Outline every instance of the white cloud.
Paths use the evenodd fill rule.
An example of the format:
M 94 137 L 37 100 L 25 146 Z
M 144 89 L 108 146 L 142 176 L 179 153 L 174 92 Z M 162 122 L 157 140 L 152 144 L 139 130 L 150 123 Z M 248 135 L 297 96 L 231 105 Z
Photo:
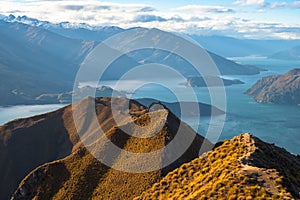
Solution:
M 261 6 L 265 4 L 265 1 L 263 0 L 238 0 L 233 3 L 235 5 L 248 6 L 259 5 Z
M 174 8 L 173 11 L 187 12 L 200 13 L 231 13 L 235 11 L 233 9 L 221 6 L 215 6 L 197 5 L 185 5 L 187 6 L 177 7 L 179 8 Z
M 141 4 L 125 4 L 105 2 L 94 0 L 79 1 L 75 0 L 65 0 L 55 1 L 51 0 L 43 1 L 21 1 L 0 0 L 0 13 L 7 15 L 12 14 L 19 16 L 27 15 L 29 17 L 45 20 L 56 23 L 64 21 L 68 21 L 78 23 L 84 23 L 103 26 L 107 25 L 112 26 L 119 26 L 123 28 L 137 27 L 138 26 L 152 28 L 157 28 L 168 31 L 173 31 L 197 34 L 205 34 L 224 35 L 236 37 L 265 38 L 300 38 L 299 31 L 300 24 L 290 24 L 286 21 L 284 25 L 279 23 L 269 23 L 258 21 L 253 18 L 249 18 L 239 10 L 233 10 L 229 7 L 221 6 L 195 5 L 188 5 L 180 7 L 161 10 L 151 5 Z M 261 0 L 259 1 L 248 0 L 243 2 L 249 5 L 255 5 L 264 4 L 265 2 Z M 269 10 L 263 7 L 265 14 Z M 280 6 L 274 4 L 274 8 Z M 288 6 L 286 4 L 281 6 Z M 261 13 L 255 13 L 258 15 Z
M 300 8 L 300 1 L 295 1 L 293 2 L 277 2 L 269 3 L 265 6 L 273 9 L 280 8 Z
M 156 9 L 151 6 L 143 4 L 121 4 L 106 2 L 101 2 L 97 0 L 88 0 L 84 1 L 70 0 L 66 1 L 66 0 L 57 1 L 59 0 L 37 1 L 25 1 L 19 2 L 13 1 L 5 0 L 0 2 L 0 13 L 4 14 L 25 15 L 36 18 L 53 22 L 70 21 L 79 23 L 83 22 L 87 22 L 91 24 L 110 24 L 114 25 L 126 22 L 128 20 L 132 20 L 137 13 L 153 12 Z
M 274 36 L 278 38 L 285 39 L 300 39 L 300 33 L 283 32 L 282 32 L 278 32 L 280 33 L 274 33 Z

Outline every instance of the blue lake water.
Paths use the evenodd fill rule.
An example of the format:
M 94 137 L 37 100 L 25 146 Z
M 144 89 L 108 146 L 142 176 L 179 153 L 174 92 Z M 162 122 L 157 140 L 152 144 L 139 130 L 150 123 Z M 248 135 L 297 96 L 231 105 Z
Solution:
M 227 114 L 224 128 L 219 138 L 219 140 L 229 139 L 241 133 L 250 133 L 270 143 L 274 143 L 279 146 L 284 148 L 293 153 L 300 154 L 300 106 L 265 104 L 255 102 L 252 98 L 244 94 L 245 91 L 253 85 L 256 81 L 265 76 L 284 73 L 293 68 L 300 67 L 300 61 L 288 61 L 259 58 L 248 58 L 234 58 L 235 61 L 245 64 L 251 64 L 268 70 L 258 75 L 246 76 L 228 76 L 226 78 L 239 79 L 246 83 L 242 85 L 235 85 L 226 87 L 227 109 Z M 172 79 L 166 88 L 155 85 L 147 85 L 135 91 L 131 98 L 139 98 L 148 97 L 170 102 L 178 100 L 173 93 L 181 95 L 181 100 L 190 101 L 190 94 L 185 86 L 178 85 L 178 81 Z M 204 118 L 200 119 L 200 128 L 197 129 L 199 120 L 195 118 L 189 118 L 184 120 L 201 134 L 204 136 L 210 123 L 210 118 Z M 210 97 L 206 88 L 194 88 L 200 102 L 210 103 Z M 123 87 L 127 87 L 125 83 Z
M 253 58 L 231 58 L 241 63 L 254 65 L 269 70 L 258 75 L 248 76 L 232 76 L 228 77 L 242 80 L 246 84 L 240 85 L 235 85 L 226 87 L 227 113 L 225 125 L 221 134 L 218 140 L 229 139 L 236 135 L 248 132 L 268 142 L 273 143 L 288 150 L 293 153 L 300 154 L 300 106 L 279 105 L 267 104 L 261 104 L 256 102 L 250 97 L 243 93 L 254 84 L 260 78 L 268 75 L 284 73 L 293 68 L 300 67 L 300 61 L 290 61 L 274 60 L 262 58 Z M 178 80 L 169 80 L 165 88 L 154 84 L 150 85 L 145 85 L 137 89 L 131 98 L 143 98 L 147 97 L 170 102 L 177 101 L 176 93 L 181 95 L 180 100 L 191 101 L 190 93 L 186 87 L 179 84 Z M 26 117 L 54 110 L 64 105 L 35 105 L 33 106 L 26 106 L 0 107 L 0 125 L 15 118 Z M 193 88 L 200 102 L 210 103 L 210 97 L 206 88 Z M 210 118 L 200 118 L 200 127 L 197 131 L 201 134 L 205 135 L 207 128 L 210 123 Z M 141 85 L 143 81 L 138 81 L 132 82 L 128 81 L 121 84 L 124 90 Z M 182 119 L 197 130 L 199 119 L 195 118 Z M 107 82 L 102 85 L 114 86 L 113 82 Z

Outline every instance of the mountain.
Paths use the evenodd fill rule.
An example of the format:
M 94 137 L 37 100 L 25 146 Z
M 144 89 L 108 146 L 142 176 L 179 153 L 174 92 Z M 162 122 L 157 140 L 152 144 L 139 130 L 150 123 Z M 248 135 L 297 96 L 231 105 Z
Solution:
M 139 63 L 143 64 L 152 63 L 158 63 L 170 66 L 175 69 L 186 77 L 193 76 L 197 75 L 198 73 L 190 63 L 186 59 L 179 56 L 174 53 L 158 49 L 142 49 L 144 50 L 132 51 L 127 55 Z M 250 75 L 259 74 L 262 69 L 254 66 L 242 65 L 222 57 L 216 54 L 211 52 L 207 52 L 216 65 L 218 69 L 222 75 Z M 119 37 L 115 37 L 115 40 L 122 42 L 123 46 L 127 45 L 129 47 L 135 45 L 139 39 L 141 35 L 146 36 L 155 43 L 159 44 L 163 44 L 167 46 L 173 46 L 174 42 L 170 38 L 166 38 L 165 32 L 158 29 L 153 29 L 139 28 L 133 33 L 124 41 L 124 39 Z
M 1 93 L 0 105 L 32 104 L 36 103 L 36 99 L 45 94 L 57 94 L 66 93 L 72 90 L 76 74 L 82 62 L 98 43 L 95 41 L 84 41 L 77 39 L 72 39 L 62 35 L 50 31 L 49 27 L 59 27 L 64 30 L 76 33 L 79 33 L 76 28 L 71 28 L 72 24 L 65 23 L 58 25 L 54 25 L 48 22 L 43 22 L 25 17 L 18 17 L 10 16 L 0 20 L 0 77 L 2 81 L 0 85 L 0 95 Z M 183 58 L 171 53 L 155 49 L 146 49 L 139 51 L 134 51 L 124 55 L 112 62 L 102 78 L 102 80 L 118 80 L 125 73 L 134 67 L 144 63 L 159 63 L 171 66 L 187 77 L 198 75 L 192 65 Z M 253 66 L 241 65 L 210 52 L 208 53 L 215 62 L 219 70 L 222 75 L 248 75 L 257 74 L 262 70 Z M 119 42 L 123 45 L 134 45 L 140 36 L 140 34 L 147 34 L 149 37 L 158 42 L 168 42 L 173 45 L 173 41 L 167 40 L 163 37 L 163 31 L 156 29 L 133 29 L 137 31 L 127 39 L 121 38 Z M 139 73 L 136 77 L 142 79 L 149 74 Z M 104 36 L 109 28 L 97 30 Z M 88 25 L 72 25 L 78 28 L 82 26 L 86 29 Z M 96 30 L 91 28 L 90 31 Z
M 113 199 L 122 197 L 127 198 L 138 195 L 153 183 L 161 179 L 163 175 L 184 163 L 189 161 L 198 156 L 203 137 L 195 133 L 189 126 L 182 122 L 166 108 L 149 111 L 148 107 L 144 106 L 136 101 L 123 98 L 86 98 L 75 104 L 60 109 L 56 111 L 28 118 L 14 120 L 0 127 L 0 183 L 0 199 L 7 199 L 17 188 L 19 183 L 21 182 L 14 199 L 31 199 L 35 197 L 39 199 L 48 199 L 55 196 L 59 199 L 87 199 L 86 195 L 100 196 L 101 192 L 104 197 Z M 193 137 L 194 141 L 185 153 L 173 164 L 163 169 L 154 172 L 138 174 L 124 173 L 107 167 L 96 159 L 85 148 L 82 143 L 87 146 L 92 145 L 95 152 L 101 152 L 105 150 L 106 141 L 97 135 L 98 131 L 92 126 L 99 124 L 104 133 L 118 146 L 129 151 L 138 152 L 149 152 L 162 147 L 174 137 L 180 123 L 186 138 Z M 147 132 L 143 132 L 144 136 L 152 133 L 164 118 L 167 122 L 162 130 L 153 137 L 146 139 L 140 139 L 128 135 L 122 131 L 124 127 L 134 134 L 142 134 L 132 128 L 132 123 L 145 125 L 149 122 L 149 115 L 154 125 Z M 88 115 L 87 107 L 91 106 L 94 101 L 97 119 L 93 119 L 81 129 L 77 131 L 73 119 L 73 109 L 85 116 Z M 122 154 L 119 154 L 116 164 L 122 162 Z M 117 126 L 115 119 L 122 121 L 122 125 Z M 111 105 L 117 106 L 117 112 L 113 112 Z M 170 156 L 170 152 L 160 157 Z M 133 122 L 127 121 L 134 118 Z
M 175 69 L 179 72 L 186 77 L 198 75 L 198 72 L 194 70 L 193 66 L 187 61 L 179 56 L 172 53 L 156 49 L 146 49 L 144 50 L 134 51 L 126 55 L 128 56 L 136 61 L 141 64 L 158 63 L 170 66 Z M 253 75 L 258 74 L 262 71 L 265 70 L 251 65 L 242 65 L 213 53 L 211 52 L 207 52 L 211 59 L 213 60 L 221 75 Z M 165 41 L 160 35 L 162 33 L 158 30 L 149 29 L 145 31 L 149 32 L 144 34 L 157 34 L 155 40 Z M 134 44 L 135 39 L 133 37 L 132 39 L 128 38 L 128 40 L 122 43 L 130 42 L 130 44 Z M 139 76 L 143 76 L 143 74 L 139 74 Z M 151 33 L 151 31 L 155 32 L 157 33 Z
M 202 47 L 223 57 L 239 57 L 255 55 L 262 56 L 268 56 L 280 51 L 293 48 L 296 45 L 300 45 L 300 40 L 281 40 L 269 39 L 263 40 L 259 39 L 255 39 L 235 38 L 226 36 L 216 35 L 198 35 L 194 34 L 190 35 L 187 35 L 192 38 L 199 43 Z M 2 16 L 0 19 L 7 22 L 16 22 L 42 28 L 64 36 L 69 38 L 78 39 L 86 41 L 95 41 L 99 42 L 104 40 L 111 36 L 126 30 L 116 26 L 94 26 L 84 23 L 79 23 L 63 22 L 55 24 L 48 21 L 44 21 L 29 17 L 25 16 L 16 16 L 12 15 L 6 16 Z
M 273 54 L 279 51 L 282 51 L 293 47 L 296 45 L 300 45 L 300 40 L 284 40 L 280 39 L 276 40 L 272 39 L 263 40 L 255 39 L 241 39 L 230 37 L 224 36 L 194 35 L 190 35 L 194 40 L 198 42 L 201 46 L 209 51 L 213 52 L 224 57 L 242 57 L 254 55 L 259 56 L 268 56 Z
M 8 22 L 15 22 L 24 24 L 45 29 L 63 36 L 65 37 L 82 40 L 87 41 L 102 41 L 113 35 L 121 32 L 125 30 L 124 29 L 114 26 L 92 26 L 85 23 L 79 23 L 63 22 L 55 24 L 48 21 L 43 21 L 25 16 L 17 16 L 17 17 L 12 14 L 8 16 L 3 18 L 2 20 Z
M 264 71 L 265 70 L 251 65 L 242 65 L 228 59 L 222 57 L 214 53 L 210 52 L 208 52 L 211 57 L 215 63 L 219 70 L 222 75 L 253 75 L 258 74 L 262 71 Z
M 53 33 L 46 30 L 18 23 L 9 23 L 0 21 L 0 78 L 2 81 L 0 85 L 0 92 L 1 96 L 0 103 L 2 105 L 31 103 L 32 97 L 45 93 L 61 92 L 67 90 L 71 90 L 73 86 L 73 81 L 80 63 L 87 53 L 93 48 L 95 44 L 67 38 Z
M 88 53 L 96 46 L 97 42 L 86 42 L 75 39 L 71 39 L 41 28 L 15 22 L 6 22 L 0 20 L 0 79 L 3 80 L 0 85 L 0 95 L 1 93 L 0 105 L 31 104 L 37 103 L 35 98 L 43 94 L 47 94 L 64 93 L 72 90 L 76 74 L 82 62 Z M 139 64 L 125 55 L 111 64 L 112 70 L 106 74 L 106 79 L 111 79 L 119 76 L 117 68 L 121 66 L 125 69 Z
M 300 199 L 300 157 L 290 154 L 286 150 L 264 142 L 257 138 L 249 134 L 242 134 L 219 144 L 214 150 L 206 153 L 190 162 L 183 165 L 168 174 L 159 182 L 154 184 L 151 188 L 134 200 L 143 199 L 143 200 L 150 199 Z
M 29 118 L 15 120 L 0 127 L 0 199 L 6 199 L 12 194 L 12 200 L 19 199 L 160 199 L 275 199 L 300 199 L 300 157 L 291 154 L 282 148 L 277 147 L 273 144 L 269 144 L 249 134 L 243 134 L 232 139 L 217 143 L 214 148 L 198 157 L 200 148 L 204 141 L 203 137 L 195 133 L 189 126 L 182 122 L 164 106 L 153 110 L 135 101 L 124 98 L 85 98 L 84 100 L 53 112 Z M 193 138 L 192 143 L 179 159 L 167 167 L 150 172 L 132 173 L 121 171 L 107 166 L 95 158 L 98 154 L 110 155 L 111 150 L 108 143 L 110 141 L 123 150 L 111 157 L 114 165 L 122 168 L 129 161 L 133 167 L 142 167 L 136 157 L 128 157 L 125 151 L 137 153 L 146 153 L 160 149 L 171 142 L 180 128 L 185 138 Z M 76 110 L 83 116 L 88 116 L 87 109 L 95 103 L 96 118 L 91 118 L 88 124 L 82 123 L 79 128 L 80 139 L 73 120 L 72 108 Z M 156 166 L 160 166 L 164 160 L 168 159 L 173 152 L 158 153 L 158 161 L 147 163 Z M 140 132 L 134 125 L 145 126 L 152 123 L 152 127 Z M 98 137 L 97 131 L 100 127 L 105 132 L 105 136 Z M 117 106 L 117 112 L 112 115 L 112 105 Z M 122 124 L 116 125 L 115 118 L 121 119 Z M 176 144 L 179 149 L 183 140 L 178 140 Z M 204 144 L 212 146 L 206 139 Z M 160 128 L 161 121 L 167 122 Z M 145 104 L 149 104 L 150 100 L 146 99 Z M 141 136 L 149 138 L 139 138 L 135 136 Z M 158 103 L 153 105 L 163 105 Z
M 288 72 L 282 75 L 265 77 L 261 79 L 254 84 L 251 88 L 246 91 L 246 95 L 247 94 L 254 97 L 257 102 L 269 103 L 286 104 L 296 104 L 296 105 L 300 104 L 300 69 L 293 69 Z
M 287 50 L 281 51 L 274 54 L 270 56 L 270 58 L 286 60 L 300 60 L 300 45 L 298 46 L 296 46 Z

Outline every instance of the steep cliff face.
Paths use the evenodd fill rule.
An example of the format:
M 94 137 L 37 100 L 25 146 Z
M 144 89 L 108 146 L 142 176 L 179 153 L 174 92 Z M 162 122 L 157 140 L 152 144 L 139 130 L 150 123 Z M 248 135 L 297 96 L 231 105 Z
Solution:
M 126 123 L 120 126 L 113 126 L 106 132 L 104 136 L 90 144 L 89 148 L 81 147 L 79 148 L 66 158 L 45 164 L 39 167 L 32 172 L 23 180 L 11 199 L 89 199 L 93 198 L 104 199 L 130 199 L 139 195 L 153 184 L 163 178 L 164 175 L 178 167 L 182 164 L 198 157 L 200 148 L 204 138 L 196 133 L 187 125 L 182 122 L 174 115 L 166 109 L 160 109 L 152 112 L 148 112 L 135 117 L 134 121 Z M 184 139 L 193 138 L 189 147 L 170 165 L 161 169 L 159 168 L 149 172 L 142 172 L 144 167 L 150 166 L 157 167 L 162 166 L 164 161 L 171 158 L 175 152 L 165 151 L 159 151 L 172 141 L 179 131 L 184 134 L 182 138 L 175 143 L 177 148 L 183 147 Z M 125 168 L 129 163 L 138 173 L 131 173 L 117 170 L 107 166 L 95 158 L 95 155 L 109 156 L 112 150 L 107 142 L 112 142 L 121 149 L 116 153 L 118 154 L 111 157 L 113 166 L 119 169 Z M 158 151 L 152 159 L 142 157 L 128 156 L 125 151 L 140 154 Z M 151 127 L 147 128 L 142 132 L 133 125 L 137 124 L 143 127 L 151 123 Z M 166 119 L 165 125 L 160 130 L 161 124 Z M 131 135 L 129 135 L 122 130 L 128 130 Z M 110 138 L 108 141 L 104 137 Z M 206 140 L 207 144 L 211 144 Z
M 286 104 L 300 104 L 300 69 L 294 69 L 284 74 L 279 76 L 271 76 L 265 77 L 260 80 L 248 90 L 247 89 L 246 94 L 254 97 L 257 102 L 269 103 Z
M 225 141 L 213 150 L 190 162 L 182 165 L 182 166 L 166 175 L 161 181 L 153 185 L 151 188 L 135 199 L 300 199 L 300 158 L 291 154 L 284 150 L 271 144 L 266 143 L 255 137 L 249 134 L 243 134 L 228 141 Z

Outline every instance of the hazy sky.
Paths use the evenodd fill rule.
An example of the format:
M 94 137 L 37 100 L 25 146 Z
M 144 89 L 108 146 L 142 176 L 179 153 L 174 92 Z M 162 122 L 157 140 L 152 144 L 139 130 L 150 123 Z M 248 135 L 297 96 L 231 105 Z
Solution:
M 25 15 L 29 17 L 56 22 L 68 21 L 73 22 L 84 22 L 93 25 L 110 25 L 118 26 L 125 28 L 140 26 L 145 27 L 154 27 L 169 31 L 177 31 L 189 33 L 223 35 L 252 38 L 296 38 L 300 39 L 300 0 L 270 1 L 272 0 L 176 0 L 133 0 L 129 1 L 121 0 L 102 1 L 96 0 L 87 0 L 83 1 L 75 0 L 50 0 L 46 1 L 26 0 L 0 0 L 0 13 L 6 15 L 13 14 L 16 16 L 21 16 Z

